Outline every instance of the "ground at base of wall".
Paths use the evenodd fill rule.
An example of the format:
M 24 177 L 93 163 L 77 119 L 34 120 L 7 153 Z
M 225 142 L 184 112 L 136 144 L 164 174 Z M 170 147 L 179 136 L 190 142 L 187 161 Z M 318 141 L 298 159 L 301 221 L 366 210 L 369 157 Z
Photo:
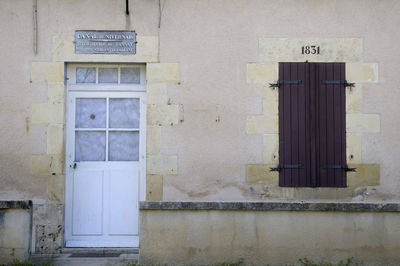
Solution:
M 8 266 L 43 266 L 74 265 L 97 266 L 110 265 L 133 266 L 140 266 L 137 256 L 133 256 L 127 257 L 121 256 L 117 258 L 110 258 L 100 257 L 86 258 L 78 257 L 80 258 L 69 257 L 69 255 L 62 255 L 64 256 L 52 257 L 44 257 L 46 256 L 36 257 L 33 258 L 29 261 L 23 261 L 15 260 L 11 262 Z M 353 257 L 338 261 L 339 262 L 331 262 L 327 260 L 323 259 L 315 261 L 306 257 L 298 260 L 298 265 L 309 266 L 341 266 L 364 265 L 362 261 L 358 261 Z M 211 265 L 215 266 L 247 266 L 246 261 L 242 258 L 234 261 L 226 261 L 213 264 Z M 0 266 L 7 266 L 4 264 L 0 264 Z M 267 262 L 265 265 L 269 265 Z
M 103 255 L 99 254 L 82 254 L 78 255 L 70 254 L 60 254 L 56 255 L 32 255 L 30 262 L 34 265 L 52 265 L 59 266 L 82 265 L 89 266 L 124 265 L 135 265 L 138 261 L 138 254 L 108 254 Z

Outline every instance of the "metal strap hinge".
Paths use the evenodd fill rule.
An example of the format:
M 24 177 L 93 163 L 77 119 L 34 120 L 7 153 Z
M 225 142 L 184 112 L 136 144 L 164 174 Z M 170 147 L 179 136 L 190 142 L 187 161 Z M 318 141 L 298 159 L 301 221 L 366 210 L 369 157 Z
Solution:
M 346 87 L 351 87 L 351 88 L 355 86 L 355 83 L 348 83 L 347 80 L 325 80 L 324 79 L 323 84 L 328 85 L 344 85 Z
M 327 165 L 322 168 L 324 169 L 342 169 L 346 171 L 347 172 L 356 172 L 356 168 L 350 168 L 346 165 Z
M 301 169 L 304 167 L 300 164 L 296 165 L 278 165 L 278 167 L 274 168 L 270 168 L 270 171 L 278 171 L 278 172 L 282 169 Z
M 270 87 L 274 88 L 278 87 L 279 89 L 280 85 L 285 84 L 290 85 L 297 84 L 301 84 L 302 82 L 302 80 L 278 80 L 277 83 L 269 83 Z

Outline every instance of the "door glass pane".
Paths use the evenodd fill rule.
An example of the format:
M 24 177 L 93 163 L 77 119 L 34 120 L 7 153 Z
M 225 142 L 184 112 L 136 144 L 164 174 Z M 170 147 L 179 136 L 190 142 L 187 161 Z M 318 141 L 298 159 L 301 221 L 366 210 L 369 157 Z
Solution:
M 100 84 L 101 83 L 118 83 L 118 68 L 99 68 L 98 79 Z
M 133 132 L 109 131 L 109 161 L 139 161 L 139 132 Z
M 122 68 L 120 69 L 121 73 L 121 79 L 120 83 L 123 84 L 140 84 L 140 68 L 136 68 Z
M 106 128 L 106 99 L 100 99 L 76 98 L 76 111 L 75 128 Z
M 96 81 L 96 69 L 94 68 L 78 67 L 76 70 L 76 83 L 95 83 Z
M 100 132 L 77 131 L 75 134 L 75 161 L 105 161 L 106 134 L 104 131 Z
M 123 99 L 109 99 L 109 128 L 139 128 L 140 107 L 140 103 L 139 99 L 135 98 Z

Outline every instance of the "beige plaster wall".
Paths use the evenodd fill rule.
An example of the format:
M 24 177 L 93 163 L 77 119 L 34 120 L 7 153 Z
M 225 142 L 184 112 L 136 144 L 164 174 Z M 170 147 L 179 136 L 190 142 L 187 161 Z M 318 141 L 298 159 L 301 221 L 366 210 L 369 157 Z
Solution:
M 400 138 L 396 133 L 399 127 L 398 107 L 396 103 L 400 96 L 397 83 L 397 66 L 400 62 L 400 52 L 395 48 L 400 36 L 398 29 L 400 4 L 395 1 L 165 1 L 161 31 L 160 60 L 180 62 L 181 84 L 168 86 L 168 97 L 173 101 L 184 105 L 185 121 L 180 127 L 162 131 L 161 137 L 161 151 L 178 151 L 178 174 L 164 176 L 163 200 L 243 200 L 269 198 L 293 198 L 301 194 L 303 199 L 372 199 L 371 194 L 385 195 L 385 198 L 397 198 L 399 188 L 399 174 L 395 166 L 399 159 L 398 150 Z M 352 151 L 355 155 L 354 164 L 380 165 L 380 178 L 362 184 L 380 185 L 363 190 L 358 188 L 301 190 L 287 189 L 276 191 L 276 179 L 266 183 L 246 184 L 246 165 L 265 163 L 274 146 L 263 145 L 275 137 L 262 134 L 250 134 L 247 122 L 261 127 L 263 132 L 275 132 L 268 127 L 276 125 L 272 103 L 264 100 L 277 96 L 266 90 L 266 78 L 258 83 L 247 83 L 244 65 L 269 61 L 279 61 L 281 57 L 268 57 L 268 53 L 284 55 L 296 53 L 292 50 L 264 51 L 266 38 L 276 38 L 321 40 L 317 43 L 326 48 L 328 43 L 321 39 L 354 39 L 351 44 L 342 43 L 341 47 L 347 47 L 343 54 L 337 49 L 338 56 L 328 56 L 323 60 L 366 63 L 374 66 L 367 79 L 363 79 L 363 75 L 348 75 L 357 79 L 357 88 L 350 94 L 349 110 L 359 113 L 348 117 L 349 121 L 357 120 L 355 131 L 351 137 Z M 299 57 L 301 47 L 297 47 L 298 55 L 291 57 L 283 57 L 282 61 L 321 60 L 317 57 Z M 264 77 L 276 73 L 276 66 L 266 66 L 263 73 Z M 375 69 L 380 76 L 376 79 L 372 78 Z M 270 114 L 262 117 L 267 107 Z M 249 122 L 248 117 L 258 117 Z M 277 165 L 277 160 L 269 163 Z
M 50 253 L 59 252 L 63 244 L 65 172 L 64 167 L 65 138 L 64 134 L 65 108 L 64 66 L 66 62 L 138 62 L 142 63 L 158 61 L 158 17 L 158 3 L 154 1 L 131 1 L 131 16 L 125 16 L 125 2 L 105 1 L 63 1 L 59 2 L 38 0 L 38 49 L 36 55 L 33 50 L 34 44 L 33 1 L 17 1 L 0 1 L 0 24 L 2 60 L 0 75 L 0 120 L 2 140 L 0 144 L 0 199 L 33 199 L 32 251 L 39 253 Z M 134 56 L 75 56 L 73 50 L 73 32 L 80 29 L 109 30 L 137 30 L 139 52 Z
M 354 39 L 355 45 L 362 45 L 362 50 L 350 55 L 349 61 L 376 65 L 379 77 L 362 85 L 362 100 L 349 103 L 351 109 L 361 113 L 349 118 L 371 127 L 370 132 L 354 133 L 355 150 L 362 152 L 362 158 L 354 164 L 380 165 L 379 185 L 367 189 L 388 199 L 397 198 L 400 188 L 398 167 L 400 144 L 398 106 L 400 95 L 397 70 L 400 64 L 400 53 L 397 48 L 400 38 L 398 30 L 400 3 L 394 0 L 374 1 L 370 0 L 334 1 L 221 1 L 161 0 L 161 18 L 159 18 L 159 2 L 155 0 L 131 0 L 131 16 L 124 16 L 124 1 L 95 0 L 77 1 L 38 0 L 38 55 L 33 54 L 32 2 L 20 0 L 5 0 L 0 2 L 0 39 L 3 62 L 0 67 L 0 131 L 2 138 L 0 145 L 0 199 L 32 199 L 41 206 L 48 204 L 62 212 L 63 194 L 63 142 L 52 143 L 51 139 L 60 139 L 63 135 L 63 102 L 53 101 L 63 90 L 58 74 L 63 71 L 63 61 L 116 62 L 148 62 L 148 73 L 158 73 L 148 77 L 149 88 L 153 93 L 148 111 L 149 131 L 148 161 L 152 167 L 148 173 L 148 184 L 157 191 L 148 191 L 148 195 L 157 195 L 152 199 L 173 200 L 255 200 L 272 197 L 292 198 L 293 191 L 275 193 L 269 185 L 276 184 L 276 178 L 269 183 L 247 184 L 246 179 L 246 166 L 264 164 L 276 147 L 265 143 L 275 143 L 276 136 L 248 132 L 248 117 L 263 116 L 265 109 L 273 113 L 276 107 L 266 100 L 277 96 L 266 89 L 266 83 L 248 82 L 248 65 L 261 63 L 271 57 L 260 46 L 266 38 Z M 79 29 L 136 30 L 139 37 L 148 36 L 152 40 L 141 50 L 158 52 L 128 59 L 124 57 L 102 56 L 77 57 L 68 52 L 72 48 L 64 44 L 71 41 L 74 31 Z M 340 190 L 334 198 L 339 200 L 354 195 L 353 189 Z M 277 123 L 276 116 L 267 116 L 254 124 L 272 125 Z M 277 72 L 273 66 L 264 70 L 266 75 Z M 330 198 L 326 193 L 315 193 L 315 198 Z M 42 112 L 53 114 L 42 121 Z M 373 114 L 370 125 L 364 114 Z M 255 75 L 251 81 L 259 81 Z M 364 193 L 362 199 L 370 197 Z
M 139 263 L 149 265 L 163 264 L 172 265 L 184 264 L 197 265 L 211 265 L 226 262 L 234 263 L 243 257 L 245 265 L 294 265 L 299 263 L 299 259 L 306 257 L 318 263 L 323 259 L 332 263 L 337 263 L 341 260 L 345 261 L 349 258 L 353 258 L 353 262 L 362 265 L 398 265 L 400 261 L 400 253 L 398 213 L 345 212 L 263 211 L 150 211 L 143 210 L 141 214 L 141 235 Z
M 69 57 L 68 50 L 60 48 L 60 37 L 65 36 L 73 36 L 75 30 L 82 29 L 111 30 L 136 30 L 140 36 L 156 36 L 155 49 L 157 50 L 158 3 L 154 1 L 131 1 L 132 16 L 125 16 L 125 2 L 117 1 L 64 1 L 58 2 L 42 0 L 38 0 L 38 52 L 35 56 L 33 49 L 33 1 L 26 1 L 22 0 L 10 1 L 0 1 L 0 37 L 3 63 L 0 68 L 0 120 L 2 141 L 0 143 L 0 199 L 33 199 L 35 204 L 60 203 L 64 201 L 62 193 L 55 200 L 51 199 L 53 191 L 49 191 L 48 183 L 57 183 L 57 176 L 52 176 L 51 173 L 63 174 L 63 160 L 57 158 L 64 155 L 63 131 L 64 111 L 64 100 L 65 88 L 63 84 L 64 61 L 73 61 L 74 58 Z M 48 168 L 52 159 L 60 164 L 57 169 L 43 169 L 43 161 L 48 161 Z M 84 61 L 114 61 L 122 59 L 99 57 L 90 59 Z M 54 143 L 49 142 L 48 135 L 53 136 Z M 60 55 L 60 49 L 67 53 Z M 141 62 L 150 59 L 142 57 Z M 157 57 L 152 57 L 153 61 L 157 61 Z M 48 154 L 48 158 L 41 156 Z

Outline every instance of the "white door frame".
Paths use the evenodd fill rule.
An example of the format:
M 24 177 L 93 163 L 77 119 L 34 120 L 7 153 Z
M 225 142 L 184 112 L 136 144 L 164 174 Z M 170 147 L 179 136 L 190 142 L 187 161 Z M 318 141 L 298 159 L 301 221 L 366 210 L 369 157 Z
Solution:
M 73 174 L 74 156 L 74 131 L 75 109 L 72 102 L 75 96 L 92 98 L 105 97 L 121 97 L 140 98 L 140 125 L 139 170 L 138 201 L 145 201 L 146 193 L 146 102 L 145 65 L 133 65 L 140 67 L 141 79 L 140 84 L 76 84 L 75 79 L 75 72 L 77 67 L 99 67 L 119 67 L 127 66 L 127 64 L 122 64 L 118 65 L 112 64 L 67 64 L 67 87 L 66 120 L 66 146 L 65 167 L 66 171 L 65 198 L 65 245 L 71 235 L 72 215 L 72 188 L 71 179 Z M 97 246 L 95 242 L 86 246 Z M 127 247 L 126 244 L 121 243 L 121 246 Z M 137 244 L 131 247 L 138 246 L 138 240 Z M 96 75 L 96 83 L 98 79 Z M 128 66 L 132 66 L 130 63 Z

